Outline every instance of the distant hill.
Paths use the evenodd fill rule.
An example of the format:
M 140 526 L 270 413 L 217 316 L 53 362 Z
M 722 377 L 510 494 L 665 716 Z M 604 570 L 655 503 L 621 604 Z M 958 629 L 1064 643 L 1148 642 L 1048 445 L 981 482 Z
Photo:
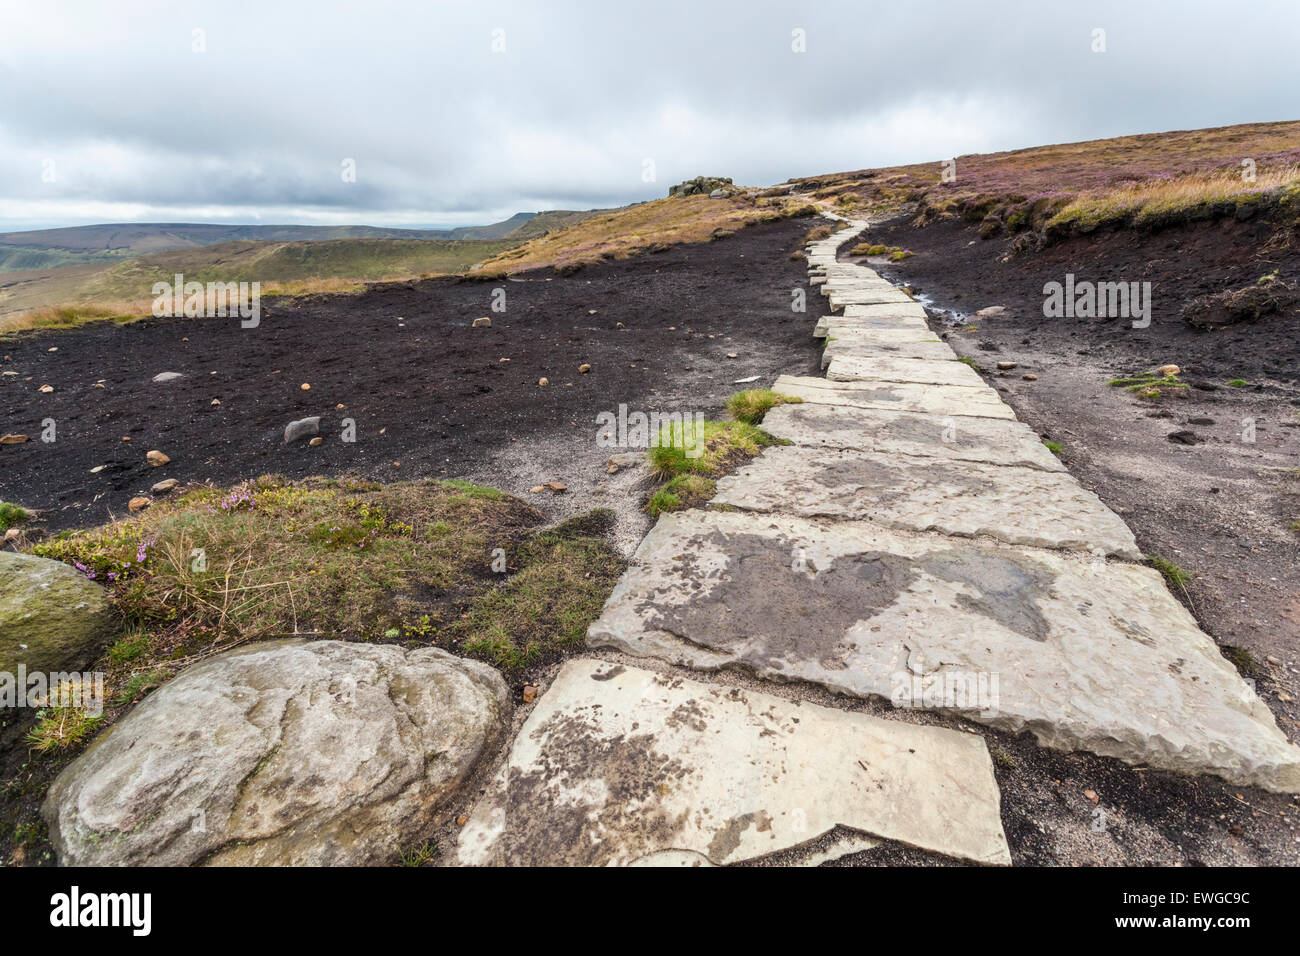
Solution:
M 261 281 L 263 292 L 349 291 L 369 281 L 392 280 L 461 272 L 518 244 L 519 240 L 427 240 L 372 238 L 299 241 L 267 241 L 243 240 L 134 256 L 121 261 L 0 274 L 0 328 L 7 324 L 3 317 L 48 307 L 95 303 L 126 313 L 147 313 L 153 282 L 170 280 L 179 272 L 189 281 Z
M 190 223 L 120 223 L 0 233 L 0 273 L 46 269 L 94 263 L 118 262 L 135 256 L 242 241 L 291 242 L 349 239 L 466 240 L 531 239 L 598 214 L 603 210 L 579 211 L 556 210 L 539 213 L 521 212 L 498 223 L 449 229 L 410 229 L 367 226 L 248 225 Z

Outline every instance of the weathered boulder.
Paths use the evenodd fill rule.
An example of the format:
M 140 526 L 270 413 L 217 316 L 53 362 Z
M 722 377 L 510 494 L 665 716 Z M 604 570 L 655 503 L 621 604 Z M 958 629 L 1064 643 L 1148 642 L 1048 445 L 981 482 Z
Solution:
M 28 672 L 56 672 L 80 668 L 91 662 L 112 634 L 116 622 L 108 592 L 68 565 L 44 558 L 10 552 L 0 552 L 0 671 L 15 673 L 19 663 L 24 664 Z
M 668 194 L 670 198 L 676 196 L 682 197 L 696 195 L 708 195 L 716 190 L 727 188 L 733 185 L 731 178 L 699 176 L 670 187 Z
M 284 433 L 284 444 L 290 444 L 303 437 L 317 435 L 319 431 L 321 416 L 313 416 L 293 421 L 286 426 Z
M 189 668 L 145 700 L 58 776 L 42 809 L 62 865 L 365 865 L 389 861 L 444 822 L 462 785 L 498 741 L 508 709 L 506 685 L 493 668 L 434 649 L 286 639 L 229 651 Z

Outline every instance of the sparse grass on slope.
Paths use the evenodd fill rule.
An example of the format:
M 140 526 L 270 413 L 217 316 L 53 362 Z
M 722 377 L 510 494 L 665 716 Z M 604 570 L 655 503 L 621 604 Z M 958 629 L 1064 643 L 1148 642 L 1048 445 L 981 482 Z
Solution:
M 604 541 L 609 516 L 598 511 L 553 530 L 538 532 L 544 516 L 530 505 L 496 490 L 459 482 L 419 482 L 388 485 L 318 478 L 292 484 L 269 475 L 227 490 L 198 485 L 137 515 L 95 529 L 61 535 L 33 547 L 36 554 L 68 562 L 111 589 L 129 631 L 108 655 L 109 691 L 128 700 L 195 659 L 243 642 L 295 634 L 357 640 L 435 644 L 483 658 L 509 670 L 561 651 L 595 617 L 622 569 L 622 561 Z
M 238 241 L 140 256 L 89 274 L 71 287 L 56 273 L 49 278 L 50 295 L 57 301 L 0 319 L 0 329 L 70 326 L 107 318 L 127 319 L 150 316 L 155 282 L 172 282 L 179 272 L 187 282 L 260 282 L 263 296 L 360 291 L 366 282 L 402 280 L 462 272 L 477 263 L 518 245 L 518 240 L 341 239 L 313 241 Z M 24 303 L 40 302 L 30 286 L 24 289 Z
M 907 203 L 915 204 L 918 224 L 942 217 L 981 223 L 982 236 L 1036 232 L 1046 239 L 1107 226 L 1150 228 L 1196 219 L 1230 215 L 1247 216 L 1279 205 L 1293 219 L 1300 188 L 1300 122 L 1280 122 L 1130 136 L 957 157 L 945 183 L 942 156 L 929 163 L 841 173 L 796 181 L 818 199 L 830 199 L 850 214 L 881 213 Z M 1254 181 L 1244 176 L 1243 160 L 1253 161 Z
M 702 242 L 725 237 L 744 225 L 816 212 L 806 202 L 785 197 L 759 197 L 742 192 L 730 198 L 712 199 L 701 196 L 655 200 L 600 214 L 505 252 L 484 264 L 484 273 L 501 274 L 548 266 L 565 271 L 606 259 L 663 251 L 675 244 Z

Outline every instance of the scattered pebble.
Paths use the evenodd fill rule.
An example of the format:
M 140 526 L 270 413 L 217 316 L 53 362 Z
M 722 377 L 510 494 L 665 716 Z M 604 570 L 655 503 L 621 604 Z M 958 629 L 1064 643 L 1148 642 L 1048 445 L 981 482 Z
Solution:
M 150 499 L 146 497 L 140 496 L 131 499 L 128 504 L 129 511 L 133 513 L 149 508 L 152 503 Z
M 541 387 L 545 387 L 549 385 L 549 380 L 545 377 L 539 378 L 538 385 Z
M 475 318 L 472 323 L 472 328 L 491 328 L 491 317 L 483 317 Z
M 151 492 L 155 494 L 164 494 L 176 488 L 179 484 L 178 479 L 167 479 L 152 485 Z
M 160 467 L 172 461 L 167 455 L 157 450 L 150 450 L 146 455 L 147 463 L 152 467 Z
M 578 371 L 582 374 L 586 374 L 590 372 L 591 368 L 590 364 L 585 363 L 579 366 Z
M 6 434 L 0 437 L 0 445 L 5 445 L 26 443 L 30 438 L 24 434 Z

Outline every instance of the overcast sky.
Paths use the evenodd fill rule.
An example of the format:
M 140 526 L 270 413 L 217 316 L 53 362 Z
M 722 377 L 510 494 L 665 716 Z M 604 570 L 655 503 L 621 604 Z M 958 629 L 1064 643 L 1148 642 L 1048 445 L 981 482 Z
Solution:
M 386 2 L 382 0 L 215 2 L 0 2 L 0 230 L 113 221 L 206 221 L 458 225 L 495 221 L 520 210 L 606 206 L 662 196 L 670 184 L 700 174 L 723 175 L 745 184 L 770 184 L 791 177 L 1121 134 L 1300 118 L 1300 9 L 1294 0 L 1194 0 L 1056 3 L 1048 0 L 641 2 Z M 1092 52 L 1096 28 L 1105 30 L 1105 53 Z M 355 161 L 355 182 L 342 175 L 348 159 Z

